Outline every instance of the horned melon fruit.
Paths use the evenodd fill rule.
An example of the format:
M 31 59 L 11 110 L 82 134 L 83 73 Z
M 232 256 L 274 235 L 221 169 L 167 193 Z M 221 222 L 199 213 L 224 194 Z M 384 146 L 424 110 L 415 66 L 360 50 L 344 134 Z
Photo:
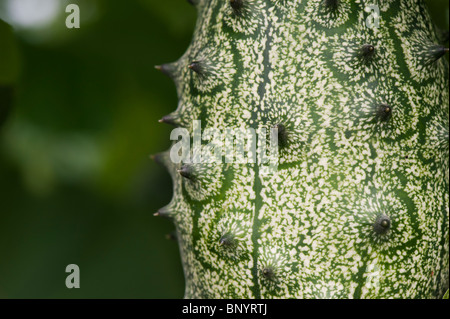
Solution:
M 156 67 L 175 81 L 179 99 L 178 109 L 160 120 L 192 133 L 213 128 L 225 134 L 229 128 L 254 129 L 258 138 L 257 145 L 269 144 L 270 136 L 275 136 L 278 147 L 276 171 L 268 173 L 261 161 L 226 161 L 223 153 L 222 162 L 194 161 L 188 156 L 178 164 L 170 155 L 170 150 L 154 157 L 167 167 L 172 177 L 174 193 L 171 202 L 155 214 L 173 219 L 186 281 L 185 298 L 441 298 L 449 286 L 449 84 L 446 51 L 422 0 L 190 0 L 199 13 L 192 44 L 178 61 Z M 205 136 L 196 143 L 207 144 Z

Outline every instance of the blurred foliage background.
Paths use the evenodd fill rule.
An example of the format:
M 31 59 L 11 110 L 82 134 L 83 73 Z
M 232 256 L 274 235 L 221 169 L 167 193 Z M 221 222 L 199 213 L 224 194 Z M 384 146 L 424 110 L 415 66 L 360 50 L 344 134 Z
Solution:
M 174 228 L 169 221 L 153 217 L 155 211 L 169 202 L 171 197 L 171 181 L 167 172 L 149 159 L 149 155 L 165 150 L 170 146 L 170 127 L 157 123 L 158 119 L 174 110 L 177 104 L 176 91 L 170 80 L 154 70 L 153 65 L 173 61 L 181 56 L 189 45 L 195 22 L 196 11 L 184 0 L 69 0 L 0 0 L 0 298 L 181 298 L 185 289 L 177 244 L 164 238 Z M 429 0 L 436 23 L 448 31 L 448 1 Z M 66 289 L 65 284 L 65 267 L 73 262 L 81 268 L 81 289 Z M 78 4 L 81 11 L 81 29 L 67 29 L 65 8 L 68 3 Z

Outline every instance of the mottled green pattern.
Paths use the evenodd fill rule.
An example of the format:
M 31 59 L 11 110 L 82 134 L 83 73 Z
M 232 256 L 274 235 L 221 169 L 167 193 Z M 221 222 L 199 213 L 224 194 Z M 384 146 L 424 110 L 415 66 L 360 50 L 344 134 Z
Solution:
M 430 50 L 439 41 L 422 1 L 416 0 L 341 0 L 335 10 L 326 8 L 323 0 L 244 0 L 242 9 L 237 14 L 226 0 L 198 0 L 196 5 L 200 15 L 191 45 L 177 62 L 164 66 L 175 80 L 180 101 L 177 110 L 171 115 L 178 125 L 192 130 L 192 120 L 201 120 L 203 128 L 269 128 L 280 123 L 287 129 L 287 143 L 280 151 L 280 164 L 277 175 L 262 176 L 259 164 L 197 165 L 197 178 L 188 181 L 176 171 L 182 166 L 171 163 L 167 153 L 161 155 L 161 159 L 171 172 L 174 184 L 174 198 L 161 212 L 174 219 L 186 280 L 185 298 L 426 298 L 441 297 L 448 286 L 449 267 L 448 92 L 448 65 L 444 59 L 434 60 Z M 366 28 L 365 21 L 368 15 L 364 10 L 367 4 L 377 4 L 382 12 L 379 29 Z M 374 52 L 364 57 L 361 47 L 372 44 Z M 380 225 L 384 217 L 391 226 L 384 232 Z M 188 68 L 195 61 L 201 72 Z

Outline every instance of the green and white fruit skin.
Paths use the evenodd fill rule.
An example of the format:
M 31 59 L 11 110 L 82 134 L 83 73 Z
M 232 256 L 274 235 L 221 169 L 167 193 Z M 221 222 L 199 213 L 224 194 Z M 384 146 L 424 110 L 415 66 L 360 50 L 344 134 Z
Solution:
M 174 186 L 173 200 L 157 213 L 174 220 L 186 281 L 185 298 L 438 298 L 443 296 L 449 281 L 449 97 L 448 64 L 442 56 L 446 51 L 439 43 L 435 28 L 422 1 L 416 0 L 231 0 L 191 0 L 197 8 L 199 16 L 192 42 L 185 54 L 175 63 L 163 65 L 159 68 L 174 79 L 179 97 L 178 109 L 161 120 L 192 131 L 193 120 L 201 120 L 202 128 L 270 128 L 281 124 L 285 132 L 281 137 L 278 173 L 264 176 L 259 164 L 206 164 L 184 165 L 171 163 L 168 152 L 156 156 L 170 171 Z M 379 28 L 368 28 L 365 22 L 369 15 L 364 9 L 371 4 L 379 5 L 380 13 Z

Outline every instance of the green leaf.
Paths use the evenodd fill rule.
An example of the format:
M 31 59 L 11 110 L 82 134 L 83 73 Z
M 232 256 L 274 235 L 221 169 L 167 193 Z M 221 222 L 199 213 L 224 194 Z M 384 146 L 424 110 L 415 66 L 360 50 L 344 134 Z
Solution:
M 448 291 L 444 294 L 443 299 L 449 299 L 449 290 L 446 290 Z

